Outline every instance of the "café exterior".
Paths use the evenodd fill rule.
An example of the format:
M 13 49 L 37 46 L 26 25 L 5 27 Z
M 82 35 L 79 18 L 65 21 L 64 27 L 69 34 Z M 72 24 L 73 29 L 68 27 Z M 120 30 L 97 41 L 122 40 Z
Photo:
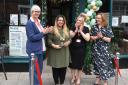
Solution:
M 69 28 L 73 26 L 76 16 L 77 16 L 82 12 L 87 13 L 89 17 L 88 16 L 89 20 L 88 24 L 91 25 L 93 25 L 95 21 L 95 16 L 97 12 L 100 12 L 105 13 L 107 18 L 108 18 L 109 26 L 111 26 L 113 30 L 115 37 L 113 40 L 112 49 L 113 53 L 115 51 L 120 53 L 121 58 L 128 58 L 128 4 L 127 6 L 128 2 L 127 0 L 0 0 L 0 46 L 4 51 L 0 51 L 0 55 L 4 52 L 4 61 L 7 65 L 12 64 L 18 63 L 19 64 L 26 64 L 28 63 L 28 59 L 25 48 L 26 40 L 25 27 L 26 23 L 30 16 L 30 9 L 33 4 L 38 4 L 41 8 L 42 12 L 40 18 L 42 21 L 42 25 L 44 26 L 49 25 L 49 26 L 54 24 L 54 20 L 55 18 L 58 14 L 62 14 L 66 17 L 68 26 Z M 94 11 L 95 12 L 91 13 L 90 9 L 91 11 L 92 8 Z M 92 17 L 90 19 L 90 16 L 94 16 Z

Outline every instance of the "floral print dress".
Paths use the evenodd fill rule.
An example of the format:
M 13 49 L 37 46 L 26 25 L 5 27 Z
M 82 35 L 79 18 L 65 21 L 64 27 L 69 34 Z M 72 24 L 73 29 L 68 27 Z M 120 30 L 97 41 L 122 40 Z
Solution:
M 93 42 L 92 50 L 92 54 L 94 66 L 94 73 L 95 75 L 99 75 L 101 79 L 106 80 L 110 79 L 109 78 L 114 76 L 115 75 L 114 70 L 112 66 L 112 62 L 111 53 L 110 55 L 108 48 L 109 50 L 109 43 L 105 41 L 102 39 L 97 39 L 97 40 Z M 112 30 L 109 28 L 101 28 L 100 30 L 96 24 L 92 29 L 91 36 L 94 36 L 98 33 L 96 32 L 100 32 L 104 35 L 102 36 L 110 37 L 110 38 L 114 37 Z

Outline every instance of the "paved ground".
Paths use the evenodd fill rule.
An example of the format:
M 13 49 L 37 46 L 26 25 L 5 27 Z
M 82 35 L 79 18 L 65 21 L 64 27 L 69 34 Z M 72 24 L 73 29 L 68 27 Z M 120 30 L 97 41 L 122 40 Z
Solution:
M 29 79 L 28 72 L 7 72 L 7 74 L 8 80 L 5 80 L 3 73 L 4 72 L 0 72 L 0 85 L 29 85 Z M 51 68 L 47 66 L 45 66 L 45 70 L 44 68 L 42 76 L 43 78 L 43 85 L 54 85 L 53 79 L 52 77 Z M 81 85 L 93 85 L 95 81 L 95 76 L 93 75 L 85 75 L 83 74 L 82 76 Z M 121 69 L 121 73 L 122 75 L 123 76 L 119 77 L 118 85 L 128 85 L 128 69 Z M 71 85 L 70 82 L 70 76 L 71 78 L 70 73 L 70 69 L 68 69 L 67 72 L 65 83 L 64 85 Z M 109 81 L 109 85 L 115 85 L 115 78 L 111 78 Z

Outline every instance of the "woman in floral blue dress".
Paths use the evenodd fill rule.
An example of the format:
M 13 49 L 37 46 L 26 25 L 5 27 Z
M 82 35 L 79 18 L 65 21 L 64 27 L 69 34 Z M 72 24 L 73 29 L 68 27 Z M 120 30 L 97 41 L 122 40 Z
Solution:
M 92 52 L 94 67 L 94 73 L 96 76 L 96 81 L 94 85 L 100 85 L 101 78 L 104 82 L 104 85 L 108 85 L 108 81 L 107 81 L 109 78 L 114 76 L 115 75 L 114 70 L 112 66 L 112 60 L 111 55 L 108 50 L 109 48 L 109 43 L 111 42 L 111 38 L 114 37 L 113 33 L 111 29 L 107 27 L 107 19 L 106 19 L 104 14 L 100 13 L 98 15 L 97 13 L 96 20 L 97 24 L 94 26 L 93 26 L 91 34 L 91 40 L 93 41 Z

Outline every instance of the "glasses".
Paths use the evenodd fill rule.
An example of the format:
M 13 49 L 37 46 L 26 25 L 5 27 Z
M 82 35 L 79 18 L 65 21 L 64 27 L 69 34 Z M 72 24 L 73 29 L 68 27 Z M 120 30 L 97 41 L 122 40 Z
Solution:
M 39 13 L 42 11 L 35 11 L 33 12 Z
M 59 21 L 65 21 L 63 20 L 56 20 Z

